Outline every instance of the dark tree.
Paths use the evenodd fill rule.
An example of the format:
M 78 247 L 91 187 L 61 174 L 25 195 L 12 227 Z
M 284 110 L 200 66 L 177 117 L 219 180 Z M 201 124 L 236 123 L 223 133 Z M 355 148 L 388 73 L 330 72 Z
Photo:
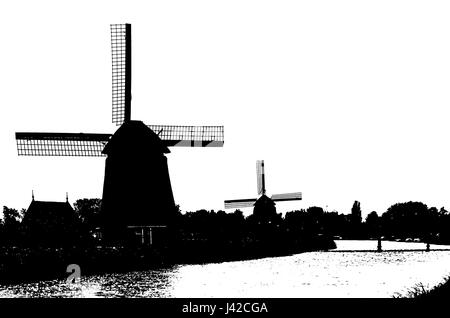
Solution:
M 322 207 L 312 206 L 314 207 L 309 207 L 306 211 L 309 215 L 315 218 L 320 219 L 324 214 L 325 213 Z
M 395 237 L 403 239 L 408 238 L 420 238 L 424 239 L 428 237 L 432 231 L 435 231 L 433 221 L 434 215 L 438 213 L 436 209 L 428 209 L 427 205 L 421 202 L 411 202 L 399 203 L 395 204 L 388 208 L 388 209 L 382 216 L 382 225 L 384 234 L 390 237 Z
M 1 238 L 2 240 L 1 244 L 8 246 L 17 245 L 20 240 L 20 224 L 21 218 L 20 214 L 16 209 L 12 209 L 5 206 L 3 208 L 2 232 Z
M 324 230 L 323 225 L 323 217 L 325 212 L 324 212 L 323 208 L 315 206 L 311 207 L 310 207 L 306 210 L 307 218 L 305 226 L 306 231 L 311 233 L 312 234 L 316 234 L 323 233 Z
M 345 215 L 341 214 L 337 214 L 339 213 L 335 211 L 327 213 L 324 214 L 322 224 L 323 224 L 324 232 L 334 237 L 335 236 L 346 237 L 348 234 L 348 230 L 349 232 L 347 221 Z
M 11 209 L 5 206 L 3 208 L 3 222 L 5 226 L 11 226 L 15 225 L 20 224 L 21 216 L 17 210 L 15 209 Z
M 379 221 L 379 217 L 376 211 L 371 211 L 366 218 L 365 222 L 367 235 L 372 238 L 377 238 L 379 235 L 379 228 L 380 224 Z
M 376 211 L 371 211 L 366 218 L 366 224 L 371 225 L 378 225 L 378 219 L 379 217 Z
M 439 210 L 439 222 L 437 227 L 437 231 L 436 238 L 440 243 L 449 244 L 450 242 L 450 215 L 448 211 L 443 207 Z
M 448 211 L 443 207 L 441 207 L 441 208 L 438 213 L 439 213 L 439 217 L 440 216 L 448 215 Z
M 352 219 L 352 223 L 356 224 L 360 224 L 362 221 L 361 210 L 360 203 L 359 201 L 355 201 L 352 207 L 351 211 Z
M 101 211 L 101 203 L 102 203 L 101 199 L 95 198 L 90 199 L 80 199 L 76 201 L 74 205 L 74 209 L 76 213 L 80 219 L 82 223 L 87 229 L 90 232 L 92 232 L 101 225 L 100 215 Z

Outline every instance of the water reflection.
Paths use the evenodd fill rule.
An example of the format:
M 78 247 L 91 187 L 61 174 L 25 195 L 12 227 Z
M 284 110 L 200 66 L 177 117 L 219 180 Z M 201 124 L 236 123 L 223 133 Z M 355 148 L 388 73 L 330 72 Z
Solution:
M 0 297 L 78 297 L 201 297 L 285 297 L 289 298 L 304 297 L 390 297 L 398 292 L 406 294 L 407 290 L 416 284 L 422 283 L 426 286 L 434 286 L 441 282 L 450 272 L 450 251 L 408 251 L 404 252 L 388 251 L 382 253 L 370 252 L 343 252 L 343 250 L 359 250 L 376 249 L 376 241 L 337 241 L 338 252 L 316 252 L 299 254 L 291 256 L 234 262 L 198 265 L 181 265 L 155 270 L 117 274 L 94 275 L 82 278 L 80 283 L 67 285 L 64 281 L 57 280 L 28 284 L 11 285 L 0 288 Z M 424 243 L 383 242 L 383 249 L 396 250 L 406 248 L 415 249 L 424 248 Z
M 134 272 L 123 274 L 107 274 L 82 277 L 80 282 L 75 284 L 68 284 L 63 280 L 56 280 L 7 286 L 3 286 L 0 291 L 0 297 L 33 297 L 31 298 L 48 297 L 94 298 L 115 297 L 171 297 L 171 268 L 157 271 Z

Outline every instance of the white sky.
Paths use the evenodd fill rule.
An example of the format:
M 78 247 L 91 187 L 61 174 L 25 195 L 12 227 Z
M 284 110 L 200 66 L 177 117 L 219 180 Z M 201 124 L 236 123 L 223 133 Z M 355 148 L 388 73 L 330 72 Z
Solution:
M 0 142 L 2 164 L 0 168 L 0 204 L 16 208 L 29 207 L 32 188 L 38 200 L 64 200 L 67 191 L 71 202 L 79 198 L 101 197 L 105 158 L 18 157 L 14 137 L 15 131 L 84 132 L 113 133 L 117 127 L 111 123 L 111 61 L 109 23 L 132 23 L 133 55 L 132 117 L 148 124 L 225 125 L 225 144 L 223 148 L 172 148 L 168 160 L 175 200 L 183 210 L 223 209 L 223 200 L 256 197 L 256 159 L 265 159 L 267 194 L 302 191 L 305 200 L 277 205 L 280 212 L 317 205 L 348 214 L 355 199 L 360 201 L 364 216 L 373 210 L 383 213 L 392 203 L 415 200 L 434 206 L 450 208 L 449 184 L 450 166 L 448 111 L 450 100 L 450 3 L 446 1 L 279 1 L 247 0 L 225 1 L 12 1 L 0 3 Z

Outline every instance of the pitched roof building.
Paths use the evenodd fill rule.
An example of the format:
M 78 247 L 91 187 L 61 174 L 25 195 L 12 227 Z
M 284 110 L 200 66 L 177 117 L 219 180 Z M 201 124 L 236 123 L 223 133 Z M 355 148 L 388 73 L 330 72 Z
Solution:
M 23 218 L 22 223 L 28 243 L 35 245 L 49 246 L 64 245 L 70 244 L 77 239 L 77 226 L 79 222 L 74 210 L 66 198 L 66 202 L 40 201 L 36 201 L 33 196 L 32 201 Z

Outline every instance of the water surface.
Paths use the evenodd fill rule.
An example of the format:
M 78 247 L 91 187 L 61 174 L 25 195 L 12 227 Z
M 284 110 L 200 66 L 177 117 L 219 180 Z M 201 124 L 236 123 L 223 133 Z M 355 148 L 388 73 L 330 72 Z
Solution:
M 60 280 L 5 286 L 0 286 L 0 297 L 255 297 L 284 297 L 288 298 L 307 297 L 391 297 L 397 293 L 404 294 L 414 285 L 421 283 L 427 287 L 432 287 L 443 281 L 446 276 L 450 275 L 450 251 L 406 251 L 425 248 L 425 243 L 383 242 L 384 253 L 366 252 L 360 250 L 376 250 L 377 241 L 343 241 L 337 241 L 337 252 L 311 252 L 282 257 L 266 258 L 262 259 L 197 265 L 177 265 L 156 270 L 133 272 L 122 274 L 107 274 L 82 277 L 81 282 L 77 284 L 68 284 Z M 439 246 L 431 245 L 432 248 L 450 248 L 450 246 Z M 358 250 L 361 252 L 344 252 L 348 250 Z

